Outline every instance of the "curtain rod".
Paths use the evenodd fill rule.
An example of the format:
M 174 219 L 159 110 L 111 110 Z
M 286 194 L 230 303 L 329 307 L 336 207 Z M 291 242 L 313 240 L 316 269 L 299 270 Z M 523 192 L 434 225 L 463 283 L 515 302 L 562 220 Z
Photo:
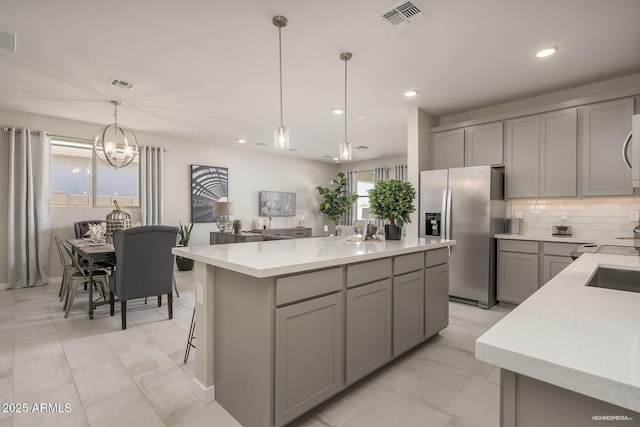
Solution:
M 93 141 L 89 139 L 73 137 L 57 135 L 51 134 L 47 132 L 44 133 L 53 139 L 65 140 L 72 142 L 78 142 L 82 143 L 93 144 Z M 11 127 L 4 126 L 3 129 L 4 132 L 11 132 Z M 40 131 L 30 131 L 31 134 L 38 136 L 40 135 Z M 163 147 L 157 147 L 162 148 L 163 152 L 168 152 L 167 148 Z M 21 133 L 21 129 L 16 129 L 16 133 Z

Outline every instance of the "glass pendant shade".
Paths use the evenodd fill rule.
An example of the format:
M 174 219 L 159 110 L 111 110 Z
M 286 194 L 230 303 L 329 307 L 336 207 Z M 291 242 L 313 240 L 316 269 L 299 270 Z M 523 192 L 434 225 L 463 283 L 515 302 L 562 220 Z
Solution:
M 117 101 L 110 101 L 115 107 L 115 122 L 105 126 L 97 131 L 93 139 L 93 148 L 94 154 L 98 160 L 105 165 L 116 169 L 124 167 L 130 164 L 135 158 L 138 152 L 137 139 L 135 135 L 130 129 L 117 123 L 117 107 L 121 103 Z
M 289 149 L 289 132 L 287 128 L 283 126 L 280 126 L 275 129 L 274 136 L 275 144 L 275 148 L 280 149 Z
M 340 160 L 351 160 L 352 158 L 352 153 L 351 144 L 350 144 L 346 141 L 340 144 L 340 151 L 339 156 Z

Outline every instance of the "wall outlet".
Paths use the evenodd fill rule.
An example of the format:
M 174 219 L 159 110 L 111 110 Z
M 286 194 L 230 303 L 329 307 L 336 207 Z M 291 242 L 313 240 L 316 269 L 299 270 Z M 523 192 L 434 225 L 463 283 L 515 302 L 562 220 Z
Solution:
M 203 298 L 203 285 L 199 283 L 196 283 L 196 303 L 201 304 L 203 304 L 204 303 Z
M 523 216 L 523 212 L 520 210 L 516 210 L 515 213 L 515 218 L 522 218 Z
M 633 211 L 629 211 L 629 221 L 632 222 L 638 222 L 640 219 L 640 213 L 639 211 L 631 210 Z
M 560 216 L 560 220 L 563 221 L 568 221 L 568 212 L 566 211 L 561 211 Z

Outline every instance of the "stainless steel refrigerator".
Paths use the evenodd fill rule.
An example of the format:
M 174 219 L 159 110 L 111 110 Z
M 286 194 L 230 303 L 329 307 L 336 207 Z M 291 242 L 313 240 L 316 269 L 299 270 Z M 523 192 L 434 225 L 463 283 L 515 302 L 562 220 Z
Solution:
M 493 235 L 504 231 L 504 220 L 506 212 L 506 203 L 504 199 L 504 169 L 486 166 L 421 171 L 420 184 L 420 237 L 438 237 L 456 240 L 456 245 L 452 246 L 449 268 L 450 290 L 450 299 L 478 305 L 483 308 L 488 308 L 496 304 L 496 244 Z

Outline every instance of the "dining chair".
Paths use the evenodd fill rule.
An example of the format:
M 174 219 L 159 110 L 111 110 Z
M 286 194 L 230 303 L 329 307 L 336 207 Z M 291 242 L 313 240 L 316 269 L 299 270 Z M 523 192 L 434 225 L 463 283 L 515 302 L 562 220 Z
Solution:
M 116 265 L 114 273 L 109 277 L 110 301 L 110 315 L 113 316 L 115 311 L 115 297 L 119 297 L 121 309 L 122 329 L 126 329 L 126 309 L 128 300 L 158 296 L 158 306 L 161 306 L 161 299 L 163 294 L 167 294 L 168 314 L 170 320 L 173 316 L 173 299 L 174 263 L 175 257 L 170 250 L 176 246 L 178 228 L 173 226 L 155 225 L 149 225 L 126 229 L 119 229 L 114 231 L 113 240 L 115 251 Z
M 92 273 L 93 283 L 89 283 L 89 272 L 81 266 L 78 260 L 74 255 L 72 249 L 68 246 L 63 244 L 62 247 L 74 269 L 68 271 L 67 276 L 66 294 L 65 303 L 63 308 L 65 312 L 65 319 L 67 317 L 76 295 L 78 287 L 83 286 L 86 284 L 90 286 L 99 285 L 98 287 L 101 297 L 105 298 L 107 297 L 108 281 L 108 273 L 101 269 L 94 270 Z
M 99 224 L 106 221 L 103 219 L 99 219 L 97 220 L 89 220 L 79 221 L 74 223 L 74 227 L 75 235 L 77 239 L 84 238 L 86 233 L 89 229 L 89 225 L 98 224 Z
M 64 246 L 66 246 L 65 242 L 56 236 L 54 236 L 59 255 L 63 269 L 63 274 L 58 296 L 61 303 L 64 297 L 65 299 L 69 280 L 67 275 L 75 270 L 75 266 L 73 264 L 68 258 L 65 251 Z

